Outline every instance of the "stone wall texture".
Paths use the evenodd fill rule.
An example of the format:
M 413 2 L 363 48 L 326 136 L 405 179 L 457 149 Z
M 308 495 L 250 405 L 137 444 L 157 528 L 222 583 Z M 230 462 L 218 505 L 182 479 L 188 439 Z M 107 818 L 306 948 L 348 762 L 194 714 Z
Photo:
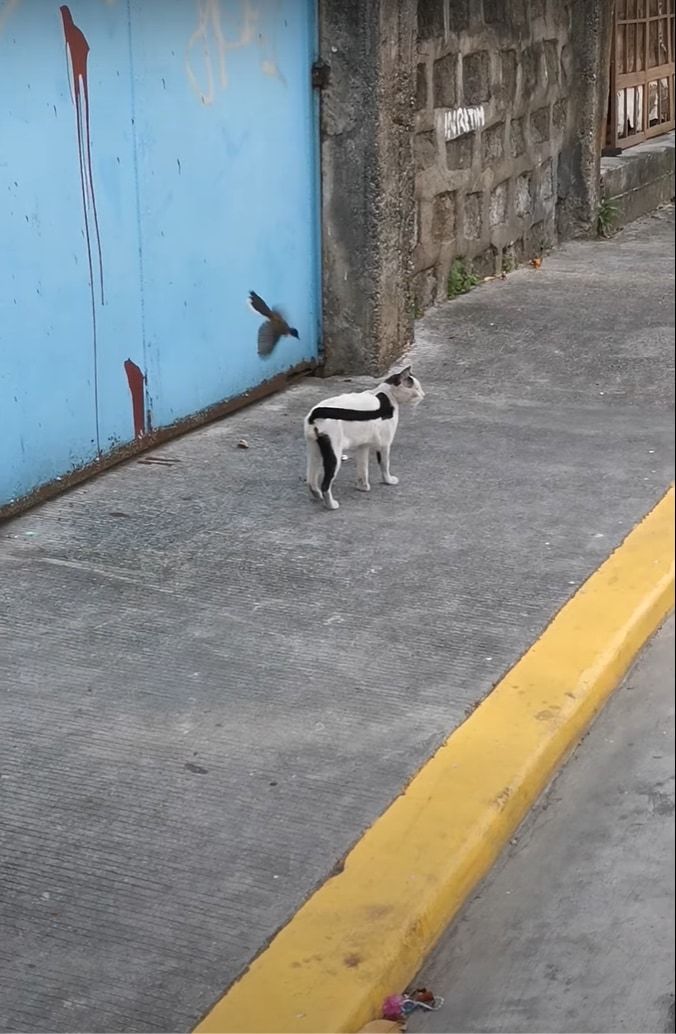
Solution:
M 418 24 L 414 145 L 416 206 L 413 290 L 417 313 L 448 296 L 448 276 L 455 259 L 460 259 L 479 276 L 494 275 L 541 254 L 555 243 L 559 167 L 570 139 L 575 72 L 571 43 L 574 0 L 418 0 Z
M 319 0 L 320 52 L 329 69 L 328 83 L 321 92 L 321 120 L 323 320 L 324 374 L 381 373 L 400 356 L 412 339 L 411 264 L 414 212 L 413 130 L 415 78 L 416 0 Z

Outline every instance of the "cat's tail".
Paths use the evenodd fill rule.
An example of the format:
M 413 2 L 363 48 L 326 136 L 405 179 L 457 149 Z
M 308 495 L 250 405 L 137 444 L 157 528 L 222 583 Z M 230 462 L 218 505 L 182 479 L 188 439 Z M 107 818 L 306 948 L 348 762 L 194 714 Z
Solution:
M 326 492 L 329 490 L 337 469 L 337 458 L 329 435 L 321 432 L 315 427 L 314 430 L 317 442 L 322 458 L 324 470 L 324 477 L 321 486 L 321 491 Z

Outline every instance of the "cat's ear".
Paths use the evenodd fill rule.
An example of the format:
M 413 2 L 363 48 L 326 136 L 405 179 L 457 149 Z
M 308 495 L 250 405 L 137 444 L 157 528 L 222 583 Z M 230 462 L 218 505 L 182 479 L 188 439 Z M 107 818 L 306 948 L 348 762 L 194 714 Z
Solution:
M 409 365 L 402 370 L 389 376 L 386 380 L 386 383 L 396 386 L 400 385 L 406 377 L 410 376 L 411 370 L 411 366 Z

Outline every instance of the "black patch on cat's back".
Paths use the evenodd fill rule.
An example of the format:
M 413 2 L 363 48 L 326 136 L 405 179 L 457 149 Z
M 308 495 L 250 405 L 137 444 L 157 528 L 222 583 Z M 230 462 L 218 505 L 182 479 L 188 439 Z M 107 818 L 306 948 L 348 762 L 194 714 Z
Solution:
M 379 408 L 374 410 L 353 410 L 327 406 L 319 406 L 312 410 L 308 419 L 309 424 L 313 424 L 317 419 L 331 419 L 349 421 L 367 421 L 377 419 L 390 419 L 394 413 L 394 408 L 390 399 L 383 391 L 375 395 L 379 402 Z

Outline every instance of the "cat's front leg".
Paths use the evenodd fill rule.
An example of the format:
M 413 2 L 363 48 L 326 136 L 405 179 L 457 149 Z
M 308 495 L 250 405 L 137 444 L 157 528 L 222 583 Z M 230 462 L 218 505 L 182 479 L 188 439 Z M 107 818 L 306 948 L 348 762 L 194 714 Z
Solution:
M 392 485 L 398 485 L 399 479 L 391 474 L 389 466 L 390 460 L 390 445 L 382 445 L 377 453 L 377 457 L 381 472 L 383 484 Z
M 370 491 L 369 474 L 369 445 L 358 447 L 356 454 L 357 478 L 357 486 L 358 490 L 366 492 Z

